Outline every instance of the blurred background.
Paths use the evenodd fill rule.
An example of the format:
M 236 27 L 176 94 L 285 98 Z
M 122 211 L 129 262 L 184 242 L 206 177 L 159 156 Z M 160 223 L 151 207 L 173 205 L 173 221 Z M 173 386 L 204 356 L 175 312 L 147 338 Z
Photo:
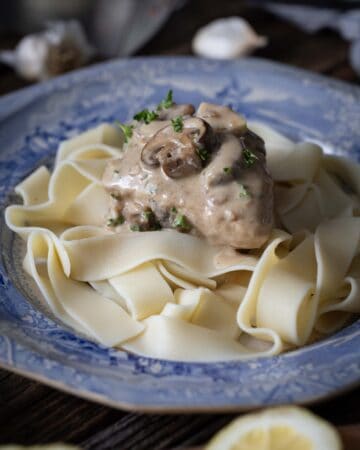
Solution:
M 238 58 L 249 54 L 286 63 L 359 84 L 360 68 L 360 1 L 355 0 L 282 2 L 227 0 L 21 0 L 0 3 L 0 95 L 35 82 L 87 65 L 114 58 L 143 55 L 192 55 L 226 58 Z M 203 29 L 214 20 L 235 17 L 231 22 L 221 22 Z

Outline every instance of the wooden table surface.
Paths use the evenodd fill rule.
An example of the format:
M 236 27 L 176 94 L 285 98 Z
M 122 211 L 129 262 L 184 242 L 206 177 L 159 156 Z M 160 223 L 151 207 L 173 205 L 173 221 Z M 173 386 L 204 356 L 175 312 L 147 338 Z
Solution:
M 237 415 L 228 414 L 176 415 L 140 414 L 124 412 L 83 400 L 0 369 L 0 444 L 16 443 L 29 445 L 62 441 L 77 444 L 86 449 L 125 449 L 140 450 L 182 448 L 203 444 L 219 429 Z M 310 35 L 260 9 L 247 5 L 237 0 L 224 0 L 218 1 L 203 0 L 189 2 L 174 14 L 160 32 L 136 54 L 142 55 L 163 54 L 191 54 L 191 39 L 198 27 L 218 17 L 241 15 L 249 20 L 258 32 L 269 37 L 269 46 L 260 50 L 255 55 L 307 69 L 358 84 L 359 80 L 348 62 L 348 43 L 329 30 Z M 337 425 L 360 423 L 360 389 L 356 389 L 335 399 L 310 407 L 313 411 Z M 0 65 L 0 95 L 27 85 L 8 69 Z M 0 49 L 15 45 L 18 38 L 14 36 L 0 36 Z

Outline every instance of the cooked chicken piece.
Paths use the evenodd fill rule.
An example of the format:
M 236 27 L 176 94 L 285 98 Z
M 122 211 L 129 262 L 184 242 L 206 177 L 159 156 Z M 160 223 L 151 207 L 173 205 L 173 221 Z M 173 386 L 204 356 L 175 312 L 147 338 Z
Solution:
M 117 231 L 130 229 L 140 231 L 168 228 L 203 236 L 215 245 L 230 246 L 237 249 L 248 249 L 261 247 L 269 237 L 273 224 L 273 182 L 266 168 L 265 148 L 262 139 L 248 129 L 244 118 L 226 107 L 202 103 L 195 115 L 190 117 L 188 105 L 175 105 L 180 111 L 185 111 L 186 115 L 175 123 L 169 120 L 157 120 L 147 125 L 139 123 L 134 126 L 132 138 L 125 147 L 122 159 L 110 161 L 104 174 L 103 183 L 112 196 L 109 225 Z

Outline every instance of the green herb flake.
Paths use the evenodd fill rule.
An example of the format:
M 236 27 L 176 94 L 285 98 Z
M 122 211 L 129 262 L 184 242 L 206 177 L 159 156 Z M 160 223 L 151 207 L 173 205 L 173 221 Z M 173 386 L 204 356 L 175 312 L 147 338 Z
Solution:
M 149 230 L 150 231 L 154 231 L 159 230 L 162 228 L 153 211 L 151 210 L 146 210 L 142 212 L 143 219 L 145 220 L 146 224 L 145 228 Z M 143 230 L 139 229 L 141 230 L 139 231 L 145 231 Z
M 154 213 L 150 210 L 145 210 L 147 211 L 143 211 L 143 215 L 146 221 L 148 222 L 152 219 L 154 218 Z
M 140 226 L 138 224 L 134 224 L 130 226 L 130 230 L 134 232 L 137 232 L 141 231 Z
M 146 124 L 148 124 L 153 121 L 157 119 L 159 117 L 157 113 L 154 111 L 150 111 L 147 109 L 145 109 L 141 111 L 133 116 L 133 119 L 140 122 L 141 121 L 142 121 Z
M 259 158 L 250 150 L 244 147 L 243 154 L 245 165 L 248 168 L 252 166 Z
M 176 207 L 172 207 L 171 210 L 172 213 L 176 214 L 177 212 L 177 211 Z
M 126 144 L 131 137 L 132 137 L 133 133 L 133 125 L 129 125 L 123 124 L 117 121 L 116 124 L 122 131 L 124 135 L 125 141 Z
M 208 161 L 210 157 L 210 153 L 207 149 L 203 147 L 199 147 L 198 149 L 197 147 L 197 153 L 200 158 L 203 162 L 207 162 Z
M 112 192 L 111 191 L 110 195 L 113 199 L 118 200 L 120 199 L 120 194 Z
M 224 166 L 223 171 L 225 174 L 229 174 L 231 172 L 231 168 L 229 167 L 225 167 Z
M 189 231 L 191 228 L 191 226 L 187 219 L 185 215 L 178 213 L 173 222 L 173 226 L 176 228 L 179 228 L 185 231 Z
M 250 195 L 248 191 L 244 185 L 243 184 L 239 184 L 240 191 L 239 194 L 240 197 L 249 197 Z
M 165 98 L 159 103 L 157 107 L 157 111 L 159 111 L 163 109 L 167 109 L 171 107 L 173 104 L 173 91 L 171 90 L 169 90 Z
M 107 225 L 110 227 L 115 227 L 119 225 L 122 225 L 125 221 L 124 215 L 120 214 L 115 218 L 110 218 L 108 221 Z
M 114 172 L 114 174 L 118 174 L 121 172 L 119 170 L 115 169 Z
M 175 132 L 181 132 L 183 129 L 183 118 L 180 116 L 178 116 L 172 119 L 171 120 L 172 125 Z

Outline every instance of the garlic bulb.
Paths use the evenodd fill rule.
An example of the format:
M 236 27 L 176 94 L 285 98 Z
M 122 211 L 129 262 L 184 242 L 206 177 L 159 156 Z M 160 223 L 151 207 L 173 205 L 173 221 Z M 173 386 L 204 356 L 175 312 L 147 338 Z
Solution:
M 267 45 L 267 38 L 257 34 L 246 20 L 239 17 L 231 17 L 213 21 L 198 31 L 195 36 L 192 43 L 193 51 L 200 56 L 211 58 L 224 59 L 234 59 L 249 54 L 258 47 L 262 47 Z
M 55 22 L 49 23 L 47 29 L 42 32 L 26 36 L 20 41 L 14 51 L 5 51 L 0 53 L 0 61 L 12 66 L 17 72 L 22 77 L 29 80 L 43 80 L 79 67 L 86 63 L 95 52 L 88 42 L 81 26 L 77 21 L 70 21 L 68 22 Z

